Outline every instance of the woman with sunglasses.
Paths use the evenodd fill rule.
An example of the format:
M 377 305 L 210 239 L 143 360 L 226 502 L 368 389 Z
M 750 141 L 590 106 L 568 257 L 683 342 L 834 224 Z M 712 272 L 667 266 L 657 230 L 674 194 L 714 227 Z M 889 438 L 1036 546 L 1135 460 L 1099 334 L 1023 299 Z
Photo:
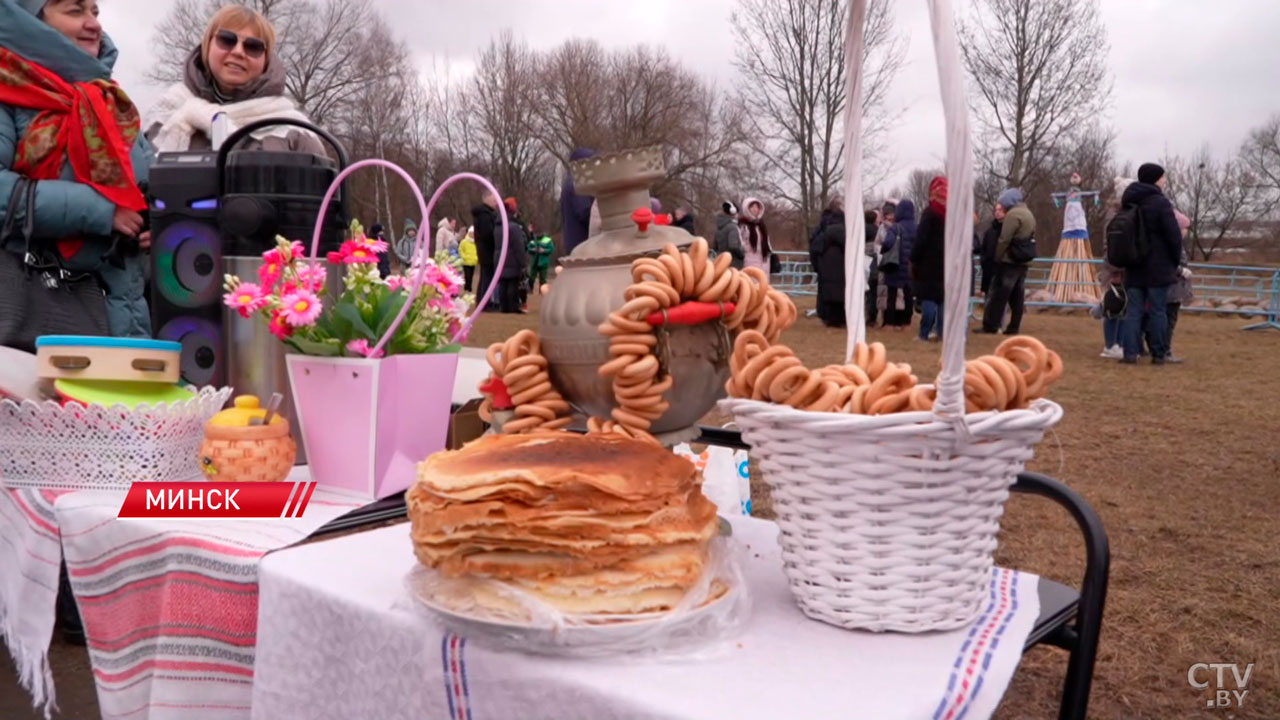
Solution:
M 0 235 L 0 344 L 29 349 L 36 335 L 59 333 L 149 337 L 150 331 L 141 248 L 150 241 L 142 213 L 147 205 L 138 184 L 146 180 L 152 151 L 141 134 L 139 114 L 130 99 L 111 79 L 118 52 L 98 21 L 97 0 L 0 0 Z M 58 291 L 92 287 L 76 294 L 80 302 L 71 310 Z M 32 282 L 32 278 L 61 279 L 56 288 Z
M 212 127 L 215 115 L 225 114 L 236 129 L 266 118 L 289 118 L 306 121 L 306 117 L 285 94 L 285 68 L 275 55 L 276 33 L 270 22 L 257 11 L 243 6 L 231 5 L 219 9 L 209 22 L 200 45 L 192 50 L 186 61 L 183 80 L 170 88 L 151 111 L 146 133 L 160 151 L 209 150 L 212 145 Z M 292 126 L 277 126 L 260 129 L 237 147 L 244 150 L 300 151 L 325 155 L 324 145 L 312 134 Z

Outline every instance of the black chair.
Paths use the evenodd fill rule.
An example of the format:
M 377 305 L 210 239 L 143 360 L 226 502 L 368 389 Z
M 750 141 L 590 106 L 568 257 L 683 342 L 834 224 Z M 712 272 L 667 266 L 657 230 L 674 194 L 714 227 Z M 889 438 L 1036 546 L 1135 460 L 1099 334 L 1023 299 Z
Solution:
M 1085 720 L 1090 695 L 1109 577 L 1109 542 L 1098 515 L 1081 496 L 1061 482 L 1037 473 L 1023 472 L 1010 490 L 1014 492 L 1046 497 L 1069 511 L 1085 540 L 1086 568 L 1079 591 L 1042 577 L 1039 582 L 1040 614 L 1027 639 L 1024 650 L 1043 644 L 1065 649 L 1069 652 L 1068 666 L 1058 716 L 1059 720 Z M 312 538 L 402 517 L 405 513 L 404 494 L 400 493 L 354 511 L 332 521 L 313 533 Z M 739 432 L 703 426 L 696 443 L 722 446 L 737 449 L 749 449 Z

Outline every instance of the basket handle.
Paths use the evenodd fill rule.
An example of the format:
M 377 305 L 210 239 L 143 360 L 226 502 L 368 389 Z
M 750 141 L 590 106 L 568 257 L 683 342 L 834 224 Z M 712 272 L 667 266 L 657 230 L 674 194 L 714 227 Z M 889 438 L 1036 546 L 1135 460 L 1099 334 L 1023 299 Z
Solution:
M 414 179 L 404 169 L 392 162 L 377 157 L 356 162 L 343 169 L 331 183 L 320 206 L 322 210 L 318 217 L 314 231 L 310 251 L 310 259 L 313 265 L 317 264 L 317 254 L 324 224 L 325 214 L 322 209 L 327 207 L 345 179 L 357 170 L 369 167 L 383 167 L 397 174 L 408 184 L 424 220 L 429 219 L 430 213 L 445 190 L 456 182 L 466 179 L 475 180 L 496 197 L 501 197 L 496 188 L 484 177 L 471 173 L 459 173 L 448 178 L 436 191 L 428 204 Z M 373 349 L 371 355 L 376 357 L 397 331 L 420 291 L 425 273 L 414 273 L 410 267 L 410 294 L 386 332 Z M 473 308 L 451 340 L 451 345 L 467 334 L 496 289 L 497 280 L 491 280 L 484 296 Z M 499 276 L 507 258 L 509 231 L 509 222 L 503 204 L 499 202 L 498 207 L 502 223 L 502 246 L 494 271 L 495 278 Z M 423 254 L 424 246 L 429 252 L 432 232 L 418 233 L 411 258 L 416 259 Z
M 951 0 L 927 0 L 944 112 L 947 150 L 945 170 L 950 186 L 945 223 L 945 281 L 944 328 L 941 370 L 936 380 L 937 394 L 934 412 L 943 417 L 964 417 L 964 392 L 965 354 L 968 322 L 967 313 L 972 278 L 970 273 L 974 184 L 972 144 L 961 61 Z M 862 50 L 867 0 L 851 0 L 847 21 L 845 50 L 848 67 L 846 82 L 845 134 L 846 191 L 845 204 L 847 212 L 862 206 L 861 187 L 861 100 Z M 846 251 L 846 305 L 848 333 L 846 362 L 853 357 L 854 345 L 865 338 L 865 253 Z M 861 246 L 856 220 L 846 219 L 846 248 Z

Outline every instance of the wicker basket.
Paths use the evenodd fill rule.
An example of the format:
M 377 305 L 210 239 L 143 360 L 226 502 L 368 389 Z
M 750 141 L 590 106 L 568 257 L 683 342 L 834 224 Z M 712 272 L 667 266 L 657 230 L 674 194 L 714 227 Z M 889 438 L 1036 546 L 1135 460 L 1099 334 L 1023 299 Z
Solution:
M 805 412 L 777 405 L 734 398 L 719 404 L 739 425 L 772 492 L 786 572 L 793 595 L 807 616 L 845 628 L 884 631 L 918 632 L 957 629 L 976 619 L 987 600 L 1000 519 L 1011 485 L 1047 429 L 1063 416 L 1060 406 L 1043 399 L 1024 410 L 964 414 L 965 345 L 968 307 L 973 199 L 973 165 L 959 53 L 948 0 L 929 2 L 946 118 L 947 172 L 951 185 L 946 221 L 946 291 L 943 356 L 934 411 L 871 416 Z M 845 126 L 846 208 L 860 207 L 861 43 L 867 0 L 851 0 L 845 54 L 851 61 Z M 849 331 L 847 354 L 864 335 L 865 255 L 851 252 L 846 256 L 846 307 Z M 861 229 L 849 224 L 848 246 L 861 246 Z
M 735 417 L 771 491 L 786 572 L 793 595 L 807 616 L 845 628 L 909 632 L 954 629 L 974 621 L 987 600 L 1000 517 L 1012 483 L 1047 428 L 1063 414 L 1059 405 L 1042 399 L 1027 410 L 973 414 L 966 418 L 970 440 L 957 425 L 926 412 L 873 416 L 805 412 L 758 401 L 729 399 L 719 405 Z

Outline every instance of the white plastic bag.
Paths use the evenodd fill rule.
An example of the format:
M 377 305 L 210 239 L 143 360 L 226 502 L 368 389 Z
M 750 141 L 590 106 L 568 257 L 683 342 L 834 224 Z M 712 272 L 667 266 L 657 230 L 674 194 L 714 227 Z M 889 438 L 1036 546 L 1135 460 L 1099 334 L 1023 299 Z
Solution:
M 721 515 L 751 515 L 751 501 L 748 458 L 748 452 L 717 446 L 708 446 L 700 453 L 695 453 L 688 444 L 682 443 L 673 447 L 673 452 L 690 460 L 704 476 L 703 492 L 718 508 Z

